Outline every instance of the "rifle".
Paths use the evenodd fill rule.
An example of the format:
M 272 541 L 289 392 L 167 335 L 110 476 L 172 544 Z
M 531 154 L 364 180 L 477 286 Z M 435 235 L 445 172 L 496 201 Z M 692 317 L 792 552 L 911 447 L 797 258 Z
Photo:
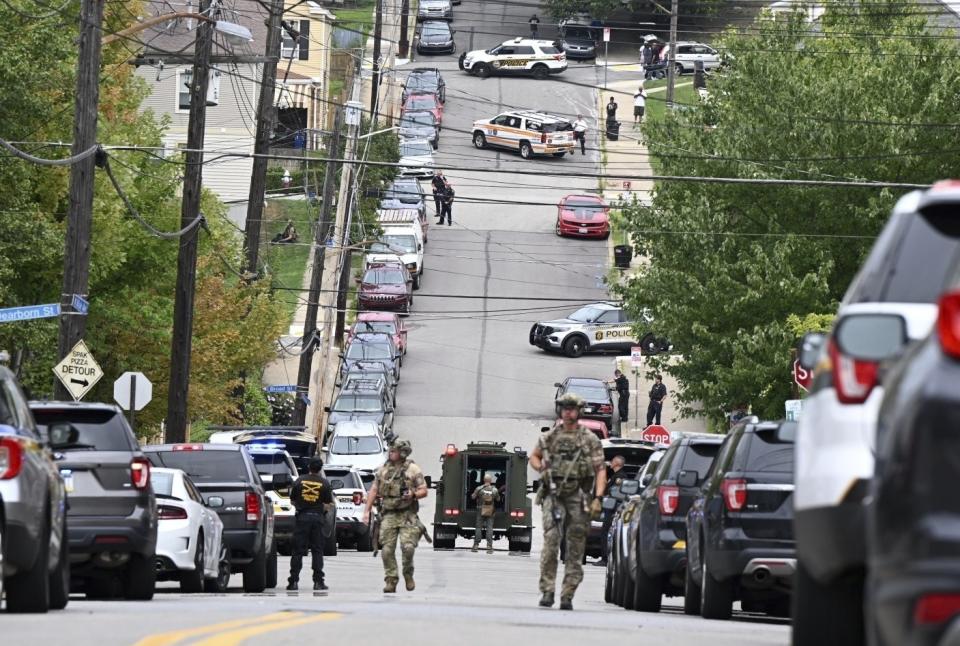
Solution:
M 564 519 L 564 515 L 557 499 L 556 488 L 553 481 L 552 466 L 548 466 L 542 473 L 541 482 L 545 492 L 545 497 L 549 497 L 551 503 L 552 511 L 551 515 L 554 523 L 554 528 L 559 528 Z M 582 447 L 570 462 L 562 479 L 564 483 L 569 479 L 572 467 L 576 464 L 582 454 Z M 544 455 L 545 464 L 551 465 L 552 463 L 545 446 Z
M 380 501 L 378 498 L 376 505 L 376 512 L 377 510 L 376 520 L 371 520 L 369 530 L 371 533 L 371 542 L 373 549 L 372 556 L 376 558 L 382 547 L 380 539 L 380 534 L 381 514 Z

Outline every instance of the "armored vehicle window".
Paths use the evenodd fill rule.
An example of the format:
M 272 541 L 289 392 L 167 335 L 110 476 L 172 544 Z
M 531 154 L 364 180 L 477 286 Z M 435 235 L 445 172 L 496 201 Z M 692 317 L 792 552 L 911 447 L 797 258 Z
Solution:
M 493 478 L 493 483 L 501 493 L 501 499 L 496 504 L 496 510 L 503 510 L 505 502 L 509 494 L 507 484 L 507 475 L 508 461 L 507 457 L 477 456 L 468 456 L 464 470 L 465 482 L 465 510 L 476 510 L 477 502 L 470 497 L 473 491 L 484 482 L 484 476 L 490 474 Z

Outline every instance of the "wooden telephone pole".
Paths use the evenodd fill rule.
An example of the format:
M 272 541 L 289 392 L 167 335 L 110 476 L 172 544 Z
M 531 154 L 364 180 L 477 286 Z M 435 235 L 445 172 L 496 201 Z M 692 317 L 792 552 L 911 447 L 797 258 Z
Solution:
M 89 285 L 90 248 L 96 156 L 89 156 L 71 166 L 69 193 L 69 207 L 66 233 L 58 345 L 58 359 L 64 358 L 85 335 L 86 316 L 72 311 L 72 294 L 86 298 Z M 75 115 L 72 154 L 76 155 L 88 149 L 96 143 L 100 69 L 102 48 L 101 37 L 105 0 L 83 0 L 81 5 L 78 62 L 77 66 Z M 60 381 L 55 378 L 55 398 L 69 401 L 72 397 Z
M 180 239 L 178 258 L 174 319 L 165 439 L 169 444 L 187 441 L 187 418 L 196 272 L 199 226 L 195 226 Z M 189 124 L 180 226 L 187 227 L 199 216 L 201 199 L 203 152 L 205 133 L 206 105 L 208 91 L 214 26 L 209 22 L 203 21 L 198 24 L 191 81 Z M 210 0 L 201 0 L 199 13 L 207 13 L 210 7 Z
M 668 107 L 672 107 L 674 99 L 674 92 L 676 77 L 676 64 L 677 42 L 678 20 L 678 0 L 672 0 L 671 4 L 670 21 L 670 37 L 668 63 L 668 80 L 666 96 L 666 103 Z

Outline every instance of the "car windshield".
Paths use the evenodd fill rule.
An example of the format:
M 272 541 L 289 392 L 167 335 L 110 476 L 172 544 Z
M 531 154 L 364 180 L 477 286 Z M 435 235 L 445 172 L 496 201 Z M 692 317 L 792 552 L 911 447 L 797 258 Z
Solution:
M 39 431 L 45 436 L 52 425 L 68 425 L 77 431 L 77 438 L 72 445 L 81 448 L 102 451 L 129 451 L 135 448 L 131 441 L 128 429 L 124 426 L 122 417 L 113 410 L 80 409 L 68 410 L 53 410 L 33 409 L 33 414 Z
M 243 457 L 240 451 L 227 451 L 185 450 L 183 451 L 160 451 L 150 452 L 146 455 L 155 466 L 180 469 L 187 473 L 198 484 L 204 482 L 250 482 Z
M 400 147 L 400 153 L 401 157 L 414 156 L 429 156 L 433 153 L 430 144 L 425 142 L 418 142 L 414 143 L 410 143 L 403 143 Z
M 293 474 L 285 458 L 281 455 L 273 453 L 264 453 L 250 452 L 254 462 L 258 473 L 270 475 L 279 474 Z
M 396 334 L 396 326 L 394 322 L 380 321 L 362 321 L 357 323 L 355 331 L 358 333 L 379 332 L 389 334 L 391 335 Z
M 382 448 L 378 439 L 373 436 L 339 436 L 334 439 L 330 449 L 332 453 L 344 455 L 369 455 L 381 453 Z
M 351 359 L 384 360 L 392 359 L 392 354 L 389 346 L 385 344 L 359 341 L 355 341 L 350 344 L 346 353 L 346 358 Z
M 439 35 L 450 36 L 450 31 L 446 23 L 439 23 L 436 22 L 432 23 L 424 24 L 423 29 L 423 35 Z
M 608 310 L 592 306 L 585 306 L 568 316 L 569 319 L 578 322 L 588 323 L 593 322 Z
M 402 117 L 400 126 L 401 128 L 405 127 L 428 126 L 432 127 L 435 123 L 435 119 L 431 113 L 422 113 L 420 114 L 406 114 Z
M 367 271 L 363 277 L 363 282 L 370 284 L 404 284 L 406 281 L 404 276 L 401 272 L 394 270 L 373 269 Z
M 412 198 L 415 201 L 419 201 L 421 196 L 419 192 L 415 186 L 411 184 L 393 184 L 386 192 L 386 197 L 391 197 L 403 200 L 408 200 Z
M 565 27 L 565 37 L 569 39 L 581 39 L 592 40 L 593 36 L 590 30 L 584 27 Z
M 410 98 L 406 106 L 407 109 L 420 110 L 433 110 L 436 106 L 436 102 L 433 96 L 429 95 L 418 95 Z
M 382 410 L 382 404 L 380 398 L 374 395 L 346 394 L 341 394 L 337 399 L 332 410 L 339 412 L 353 412 L 357 411 L 366 412 L 374 412 Z
M 406 87 L 408 91 L 413 90 L 426 90 L 438 88 L 438 83 L 435 76 L 424 74 L 411 74 L 407 80 Z
M 405 253 L 412 253 L 416 251 L 416 239 L 414 235 L 386 235 L 381 237 L 381 242 L 393 248 L 393 251 L 399 250 Z
M 580 198 L 566 199 L 565 206 L 566 208 L 577 211 L 599 211 L 604 209 L 603 205 L 595 201 Z
M 174 478 L 172 473 L 152 471 L 150 475 L 150 481 L 156 495 L 161 495 L 172 496 L 173 482 Z

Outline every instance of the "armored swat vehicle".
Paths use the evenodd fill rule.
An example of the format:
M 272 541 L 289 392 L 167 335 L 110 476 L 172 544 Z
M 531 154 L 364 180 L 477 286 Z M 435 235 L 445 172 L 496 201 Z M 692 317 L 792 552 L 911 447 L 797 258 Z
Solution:
M 506 536 L 510 551 L 529 552 L 531 548 L 532 524 L 532 506 L 528 494 L 527 478 L 528 456 L 519 446 L 512 451 L 507 450 L 505 443 L 479 441 L 470 443 L 461 451 L 454 444 L 447 445 L 442 458 L 442 479 L 432 484 L 436 489 L 436 508 L 433 526 L 434 549 L 454 549 L 457 536 L 473 540 L 478 517 L 477 501 L 470 496 L 483 482 L 486 475 L 492 476 L 493 482 L 500 492 L 500 500 L 495 504 L 494 523 L 494 541 Z

